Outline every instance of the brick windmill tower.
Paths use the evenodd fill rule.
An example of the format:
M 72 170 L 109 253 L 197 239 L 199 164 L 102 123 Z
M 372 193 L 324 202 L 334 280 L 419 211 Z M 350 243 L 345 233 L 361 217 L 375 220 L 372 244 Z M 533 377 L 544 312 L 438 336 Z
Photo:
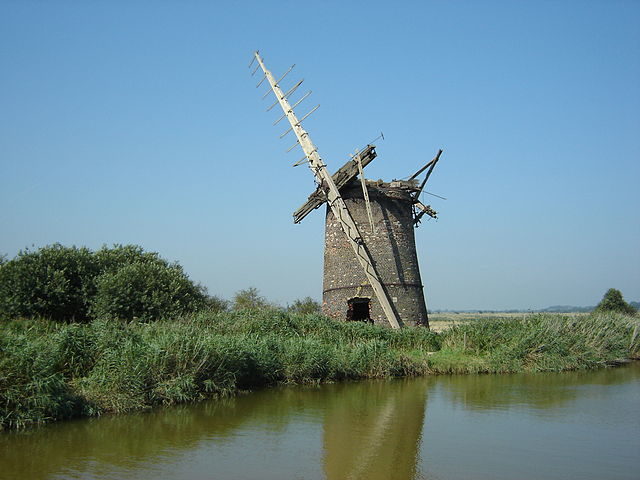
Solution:
M 305 156 L 293 166 L 307 163 L 314 176 L 317 187 L 305 204 L 294 213 L 294 222 L 298 223 L 310 212 L 326 203 L 323 297 L 323 313 L 339 320 L 359 320 L 399 328 L 404 325 L 422 325 L 428 327 L 428 317 L 416 251 L 414 229 L 425 214 L 436 219 L 436 213 L 431 207 L 420 202 L 419 197 L 440 158 L 442 151 L 407 180 L 386 182 L 365 180 L 363 168 L 376 158 L 375 145 L 368 145 L 357 153 L 331 176 L 302 123 L 320 106 L 315 107 L 299 120 L 293 110 L 312 92 L 305 93 L 292 107 L 288 100 L 303 82 L 298 82 L 284 93 L 280 85 L 293 66 L 277 81 L 266 67 L 259 53 L 255 52 L 250 68 L 257 61 L 253 74 L 261 69 L 264 74 L 258 86 L 267 80 L 270 87 L 265 96 L 273 92 L 277 100 L 267 110 L 279 104 L 283 113 L 274 125 L 286 118 L 291 126 L 280 138 L 293 131 L 298 140 L 288 151 L 298 146 L 302 147 Z M 425 178 L 420 182 L 417 178 L 426 171 Z

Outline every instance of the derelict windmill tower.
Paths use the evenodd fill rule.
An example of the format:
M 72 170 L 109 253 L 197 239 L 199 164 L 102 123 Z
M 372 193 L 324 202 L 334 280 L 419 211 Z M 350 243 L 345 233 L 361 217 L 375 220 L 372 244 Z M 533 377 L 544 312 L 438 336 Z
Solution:
M 283 112 L 274 125 L 286 118 L 291 126 L 280 138 L 293 131 L 298 140 L 288 151 L 300 145 L 305 155 L 294 166 L 308 163 L 318 186 L 306 203 L 294 213 L 294 220 L 297 224 L 311 211 L 327 203 L 325 242 L 323 297 L 323 313 L 336 319 L 367 320 L 397 328 L 405 325 L 428 325 L 428 317 L 416 253 L 414 229 L 424 215 L 436 218 L 436 212 L 419 201 L 419 196 L 439 159 L 442 151 L 406 181 L 374 182 L 365 179 L 363 169 L 376 157 L 375 146 L 368 145 L 357 153 L 331 176 L 314 144 L 302 124 L 319 106 L 315 107 L 299 120 L 293 109 L 311 94 L 306 92 L 292 107 L 288 99 L 302 83 L 303 79 L 284 92 L 279 84 L 293 68 L 293 66 L 277 80 L 266 67 L 260 54 L 256 51 L 249 67 L 258 62 L 252 74 L 261 69 L 264 74 L 257 87 L 267 80 L 270 87 L 263 98 L 274 92 L 276 100 L 267 111 L 279 104 Z M 417 177 L 427 169 L 425 179 L 419 185 Z

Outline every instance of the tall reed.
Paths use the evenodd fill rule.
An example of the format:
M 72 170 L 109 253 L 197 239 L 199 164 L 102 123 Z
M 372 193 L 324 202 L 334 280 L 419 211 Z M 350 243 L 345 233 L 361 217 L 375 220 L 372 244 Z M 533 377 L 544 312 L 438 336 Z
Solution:
M 617 359 L 639 356 L 638 319 L 617 314 L 603 314 L 575 317 L 536 315 L 520 319 L 479 320 L 466 323 L 439 334 L 420 328 L 408 328 L 398 331 L 360 323 L 338 323 L 319 315 L 301 315 L 268 309 L 201 314 L 153 323 L 98 321 L 88 324 L 63 324 L 42 320 L 0 321 L 0 429 L 18 428 L 72 417 L 124 412 L 231 395 L 239 391 L 273 385 L 447 373 L 489 373 L 531 371 L 556 371 L 604 366 Z

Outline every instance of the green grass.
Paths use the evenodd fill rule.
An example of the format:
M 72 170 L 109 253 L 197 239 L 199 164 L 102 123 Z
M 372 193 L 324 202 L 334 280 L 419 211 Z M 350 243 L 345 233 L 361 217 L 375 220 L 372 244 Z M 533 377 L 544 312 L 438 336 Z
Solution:
M 467 322 L 438 334 L 419 328 L 407 328 L 399 331 L 358 323 L 337 323 L 319 315 L 299 315 L 267 309 L 238 312 L 206 313 L 171 321 L 135 323 L 97 321 L 90 324 L 59 324 L 44 320 L 17 320 L 0 322 L 0 429 L 18 428 L 74 417 L 124 412 L 232 395 L 240 391 L 281 384 L 317 383 L 354 379 L 436 374 L 538 371 L 556 371 L 602 367 L 617 359 L 639 356 L 640 344 L 637 319 L 615 314 L 602 314 L 586 316 L 535 315 L 523 318 L 484 319 Z

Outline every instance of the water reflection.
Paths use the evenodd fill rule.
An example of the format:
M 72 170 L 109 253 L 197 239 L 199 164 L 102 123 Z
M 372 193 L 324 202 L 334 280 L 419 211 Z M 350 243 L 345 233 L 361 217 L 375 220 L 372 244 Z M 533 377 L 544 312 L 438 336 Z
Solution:
M 424 382 L 418 382 L 411 380 L 397 380 L 390 389 L 388 382 L 369 382 L 352 385 L 345 385 L 335 389 L 332 399 L 327 406 L 324 422 L 324 464 L 327 479 L 369 479 L 373 478 L 396 479 L 414 479 L 416 472 L 416 466 L 425 410 L 427 386 Z
M 542 437 L 566 438 L 598 435 L 601 441 L 590 445 L 576 443 L 586 453 L 590 447 L 616 461 L 599 476 L 624 479 L 628 466 L 640 467 L 636 454 L 640 446 L 634 432 L 640 423 L 636 410 L 640 393 L 640 368 L 636 365 L 630 368 L 563 374 L 489 376 L 459 376 L 328 385 L 320 387 L 284 388 L 257 392 L 237 398 L 159 410 L 141 414 L 67 422 L 30 431 L 0 434 L 0 479 L 85 478 L 249 479 L 253 478 L 358 479 L 485 478 L 514 478 L 526 463 L 548 453 L 533 443 L 537 431 Z M 491 434 L 502 439 L 499 448 L 510 451 L 511 471 L 503 465 L 482 475 L 496 440 L 486 441 Z M 529 429 L 524 439 L 510 435 L 509 430 Z M 615 412 L 606 411 L 606 421 L 591 422 L 607 408 Z M 566 468 L 553 464 L 555 469 L 567 478 Z M 561 452 L 567 445 L 549 447 Z
M 593 385 L 608 386 L 630 381 L 637 381 L 640 377 L 640 368 L 636 365 L 627 368 L 614 368 L 591 371 L 583 371 L 565 372 L 561 374 L 523 374 L 499 375 L 446 376 L 440 379 L 439 386 L 447 392 L 450 400 L 468 409 L 477 410 L 493 410 L 523 408 L 545 416 L 564 412 L 560 407 L 576 400 L 584 388 Z
M 177 461 L 186 452 L 200 447 L 204 443 L 223 445 L 241 436 L 260 431 L 276 435 L 284 433 L 289 422 L 299 419 L 299 412 L 321 425 L 321 417 L 313 413 L 319 389 L 301 389 L 300 393 L 292 389 L 285 389 L 275 394 L 270 391 L 257 392 L 247 396 L 128 415 L 72 421 L 25 432 L 13 432 L 0 436 L 0 478 L 19 478 L 44 479 L 53 474 L 64 474 L 79 478 L 106 477 L 101 465 L 123 474 L 146 468 L 154 461 L 165 464 Z M 237 452 L 239 463 L 246 453 Z

